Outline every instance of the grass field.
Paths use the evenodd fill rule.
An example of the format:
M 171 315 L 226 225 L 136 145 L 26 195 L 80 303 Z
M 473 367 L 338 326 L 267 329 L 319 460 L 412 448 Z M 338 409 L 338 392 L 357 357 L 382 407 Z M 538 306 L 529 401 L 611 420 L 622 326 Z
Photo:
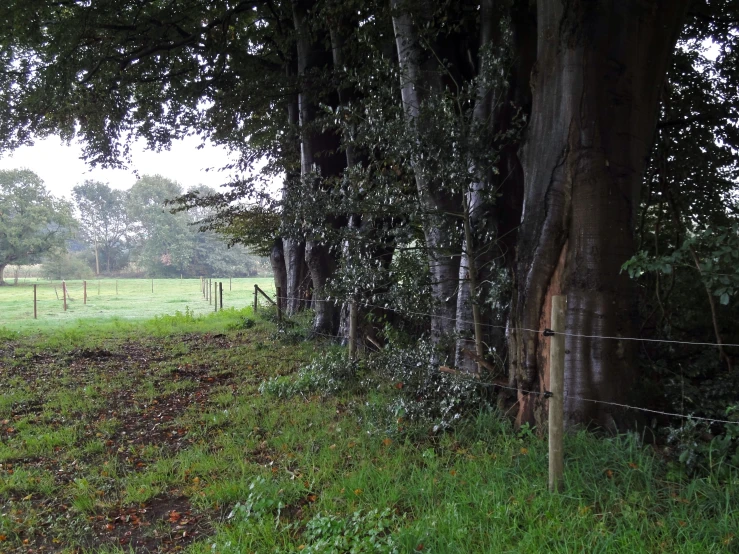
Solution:
M 7 333 L 0 342 L 0 547 L 2 554 L 37 552 L 100 553 L 188 552 L 194 554 L 291 553 L 568 553 L 739 553 L 739 479 L 734 472 L 720 480 L 711 474 L 690 479 L 680 475 L 661 454 L 630 436 L 600 438 L 583 432 L 566 436 L 564 493 L 547 492 L 547 444 L 527 428 L 517 432 L 500 416 L 490 410 L 471 415 L 442 433 L 426 422 L 407 420 L 404 413 L 388 409 L 408 388 L 393 380 L 375 379 L 361 363 L 356 381 L 347 372 L 343 349 L 306 340 L 308 327 L 294 320 L 277 329 L 272 310 L 262 310 L 256 319 L 248 308 L 198 316 L 191 313 L 123 323 L 118 319 L 56 328 L 41 334 Z
M 199 279 L 104 279 L 87 281 L 87 304 L 83 301 L 83 281 L 75 280 L 66 282 L 69 297 L 66 313 L 63 307 L 62 282 L 21 279 L 18 284 L 0 287 L 0 328 L 20 331 L 56 329 L 77 322 L 84 321 L 88 324 L 114 319 L 125 320 L 149 319 L 158 315 L 173 315 L 177 312 L 189 312 L 197 315 L 212 312 L 215 306 L 203 297 Z M 223 284 L 223 308 L 239 308 L 253 304 L 254 283 L 270 295 L 274 295 L 274 281 L 270 278 L 239 278 L 230 280 L 226 279 L 212 279 Z M 33 284 L 37 284 L 37 320 L 33 319 Z M 261 297 L 261 304 L 267 302 Z

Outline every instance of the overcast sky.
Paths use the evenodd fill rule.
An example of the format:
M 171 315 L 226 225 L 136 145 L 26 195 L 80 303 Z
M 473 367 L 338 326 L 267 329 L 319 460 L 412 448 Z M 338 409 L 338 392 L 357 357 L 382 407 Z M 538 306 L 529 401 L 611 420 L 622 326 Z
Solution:
M 230 177 L 230 173 L 217 171 L 232 160 L 225 149 L 209 145 L 198 151 L 199 138 L 191 137 L 175 143 L 170 150 L 157 153 L 145 150 L 144 145 L 135 144 L 132 150 L 132 159 L 128 170 L 93 169 L 80 159 L 82 152 L 78 143 L 67 146 L 57 136 L 37 141 L 34 146 L 21 148 L 11 153 L 3 153 L 0 157 L 0 170 L 26 168 L 31 170 L 42 178 L 48 190 L 55 196 L 64 196 L 71 200 L 71 188 L 89 179 L 104 182 L 117 189 L 128 189 L 136 182 L 136 176 L 133 171 L 137 170 L 139 175 L 158 174 L 178 182 L 184 189 L 201 184 L 216 188 Z

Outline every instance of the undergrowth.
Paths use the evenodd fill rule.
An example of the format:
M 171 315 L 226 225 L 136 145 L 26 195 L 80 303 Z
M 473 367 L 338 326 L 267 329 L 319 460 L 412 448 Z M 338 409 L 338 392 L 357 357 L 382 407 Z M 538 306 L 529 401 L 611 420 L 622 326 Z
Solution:
M 582 432 L 565 437 L 565 492 L 553 495 L 547 491 L 547 445 L 529 428 L 517 430 L 492 407 L 488 392 L 472 381 L 433 371 L 431 351 L 422 343 L 393 348 L 349 364 L 343 349 L 300 339 L 307 331 L 300 325 L 278 327 L 247 309 L 201 317 L 185 313 L 139 325 L 131 324 L 33 337 L 19 335 L 3 345 L 0 372 L 4 387 L 0 404 L 0 551 L 113 552 L 267 553 L 422 552 L 739 552 L 739 477 L 730 462 L 718 472 L 691 475 L 675 473 L 658 449 L 643 445 L 636 434 L 605 438 Z

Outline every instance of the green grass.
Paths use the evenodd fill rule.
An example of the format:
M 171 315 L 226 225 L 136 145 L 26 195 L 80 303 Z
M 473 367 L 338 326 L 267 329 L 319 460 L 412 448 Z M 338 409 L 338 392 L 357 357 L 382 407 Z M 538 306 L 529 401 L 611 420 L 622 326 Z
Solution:
M 530 432 L 517 432 L 496 413 L 486 410 L 464 421 L 455 430 L 439 434 L 421 426 L 390 427 L 377 419 L 377 406 L 389 401 L 385 390 L 327 393 L 298 378 L 299 368 L 336 347 L 296 341 L 300 329 L 280 333 L 267 319 L 245 324 L 254 315 L 247 309 L 200 316 L 167 316 L 145 322 L 90 327 L 90 333 L 61 329 L 38 336 L 26 333 L 4 343 L 0 365 L 0 552 L 48 551 L 237 553 L 250 552 L 407 552 L 462 553 L 503 552 L 694 553 L 739 551 L 739 474 L 720 482 L 713 476 L 681 481 L 662 458 L 631 435 L 604 439 L 582 432 L 565 437 L 565 491 L 554 495 L 547 491 L 547 444 Z M 271 393 L 264 382 L 282 375 Z
M 63 307 L 62 282 L 20 279 L 18 284 L 0 287 L 0 328 L 6 331 L 44 331 L 69 328 L 70 323 L 86 322 L 91 325 L 113 321 L 123 324 L 127 322 L 150 319 L 155 316 L 189 312 L 195 315 L 207 314 L 214 310 L 214 305 L 202 296 L 200 279 L 104 279 L 87 281 L 87 301 L 85 305 L 83 281 L 75 280 L 65 282 L 71 299 L 67 302 L 67 312 Z M 223 307 L 239 309 L 253 304 L 254 283 L 258 285 L 269 294 L 274 294 L 274 281 L 270 278 L 237 278 L 230 281 L 226 279 L 212 279 L 223 283 Z M 33 319 L 33 284 L 37 285 L 37 319 Z M 262 297 L 261 306 L 266 302 Z

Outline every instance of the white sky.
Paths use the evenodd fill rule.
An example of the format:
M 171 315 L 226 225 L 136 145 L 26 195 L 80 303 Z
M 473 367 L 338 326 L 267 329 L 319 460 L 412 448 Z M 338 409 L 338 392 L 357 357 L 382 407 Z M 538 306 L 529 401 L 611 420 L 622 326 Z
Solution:
M 235 159 L 223 148 L 208 144 L 199 150 L 200 138 L 190 137 L 173 144 L 169 151 L 155 152 L 146 150 L 143 143 L 136 143 L 132 148 L 131 160 L 127 170 L 92 168 L 80 159 L 82 152 L 80 145 L 74 142 L 68 146 L 56 136 L 36 141 L 33 146 L 20 148 L 13 152 L 5 152 L 0 155 L 0 170 L 27 168 L 39 175 L 53 196 L 70 198 L 72 188 L 88 179 L 104 182 L 117 189 L 129 189 L 136 181 L 135 169 L 140 175 L 158 174 L 177 182 L 185 189 L 201 184 L 216 188 L 221 184 L 228 181 L 231 173 L 217 170 Z

